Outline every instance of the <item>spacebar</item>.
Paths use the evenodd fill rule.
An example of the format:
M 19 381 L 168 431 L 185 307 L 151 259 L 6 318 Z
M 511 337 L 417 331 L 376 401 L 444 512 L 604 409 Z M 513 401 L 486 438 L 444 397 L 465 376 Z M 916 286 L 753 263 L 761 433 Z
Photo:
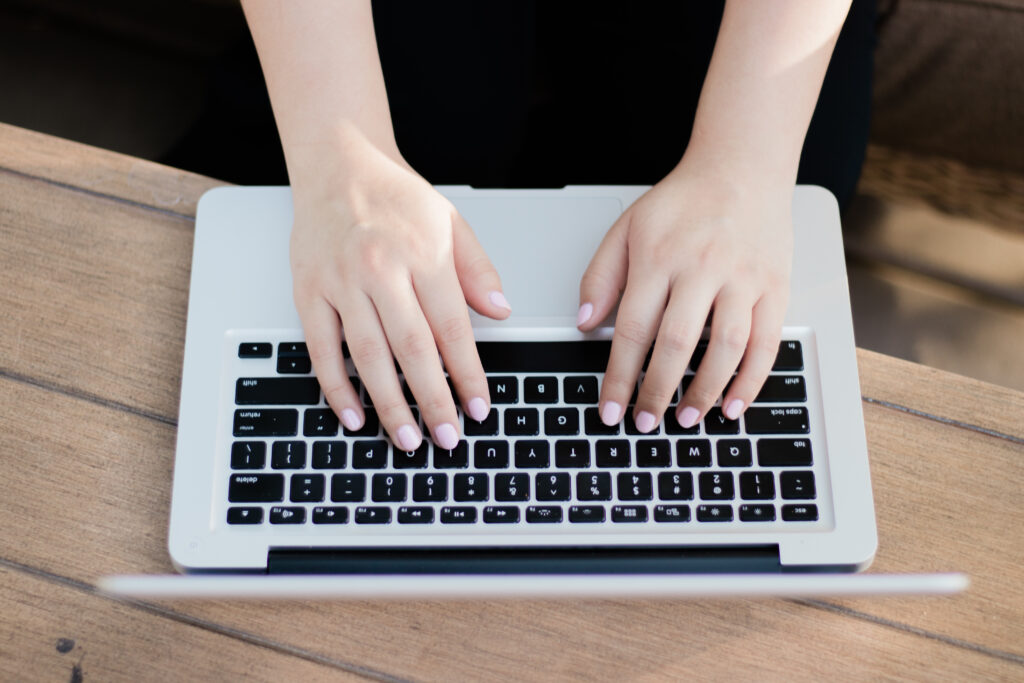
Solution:
M 483 370 L 488 373 L 507 372 L 579 372 L 596 373 L 605 371 L 610 353 L 611 341 L 593 341 L 541 342 L 476 342 Z

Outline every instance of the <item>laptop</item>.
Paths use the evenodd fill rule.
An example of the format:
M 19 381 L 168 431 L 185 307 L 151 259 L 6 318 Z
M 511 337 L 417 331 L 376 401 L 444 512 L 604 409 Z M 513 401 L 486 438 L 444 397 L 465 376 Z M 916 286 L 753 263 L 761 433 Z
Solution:
M 764 388 L 743 417 L 731 422 L 717 408 L 698 426 L 684 430 L 669 412 L 655 431 L 641 435 L 630 420 L 610 429 L 598 420 L 596 402 L 608 356 L 615 315 L 590 334 L 576 330 L 579 279 L 606 230 L 647 187 L 593 186 L 542 190 L 501 190 L 438 186 L 469 222 L 500 273 L 513 316 L 500 322 L 472 315 L 477 344 L 492 393 L 493 414 L 481 424 L 461 416 L 463 441 L 450 451 L 426 441 L 416 452 L 400 451 L 383 433 L 365 389 L 359 389 L 369 419 L 355 433 L 338 424 L 313 374 L 292 296 L 288 254 L 292 207 L 289 188 L 216 188 L 202 196 L 197 214 L 168 545 L 173 564 L 184 576 L 107 577 L 100 585 L 112 593 L 142 597 L 629 597 L 777 596 L 955 592 L 967 586 L 963 575 L 857 576 L 874 559 L 877 537 L 838 209 L 832 194 L 819 187 L 797 186 L 793 199 L 795 245 L 790 302 L 777 361 Z M 699 347 L 677 392 L 677 401 L 701 360 Z

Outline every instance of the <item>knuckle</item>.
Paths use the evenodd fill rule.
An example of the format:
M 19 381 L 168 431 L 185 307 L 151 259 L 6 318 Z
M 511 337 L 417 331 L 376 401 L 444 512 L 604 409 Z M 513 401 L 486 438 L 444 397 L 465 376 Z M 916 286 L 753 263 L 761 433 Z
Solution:
M 409 407 L 402 396 L 397 398 L 393 397 L 389 397 L 381 401 L 374 399 L 374 405 L 379 415 L 388 427 L 389 431 L 393 428 L 399 426 L 409 420 Z
M 695 339 L 697 335 L 694 330 L 685 325 L 679 324 L 668 325 L 659 335 L 659 341 L 665 351 L 672 355 L 681 355 L 686 354 L 691 351 L 695 343 Z
M 337 402 L 346 401 L 350 398 L 350 393 L 348 388 L 340 381 L 322 385 L 322 387 L 327 403 L 332 405 Z
M 615 332 L 615 336 L 623 342 L 632 347 L 639 348 L 646 350 L 649 345 L 649 333 L 647 327 L 642 323 L 634 319 L 626 319 L 616 323 Z
M 741 353 L 746 349 L 749 338 L 749 332 L 743 325 L 737 324 L 727 324 L 721 329 L 715 340 L 723 349 L 733 354 Z
M 603 381 L 602 391 L 606 396 L 613 397 L 617 397 L 624 396 L 628 399 L 632 394 L 635 387 L 635 381 L 629 379 L 617 374 L 607 373 Z
M 719 392 L 711 389 L 706 386 L 702 386 L 694 384 L 689 389 L 687 393 L 687 399 L 700 407 L 706 408 L 711 406 L 718 397 Z
M 366 336 L 352 336 L 347 341 L 350 352 L 353 358 L 365 364 L 372 364 L 380 361 L 390 355 L 390 351 L 375 338 Z
M 458 317 L 444 319 L 434 327 L 435 334 L 438 342 L 444 345 L 459 345 L 466 341 L 472 334 L 471 329 L 464 318 Z
M 424 400 L 419 400 L 419 405 L 425 417 L 428 415 L 440 417 L 452 411 L 454 406 L 450 395 L 446 392 L 440 395 L 434 394 L 426 396 Z
M 418 332 L 410 332 L 403 335 L 400 339 L 396 348 L 404 359 L 412 360 L 414 361 L 428 357 L 431 353 L 436 354 L 436 347 L 434 341 L 430 336 L 422 334 Z

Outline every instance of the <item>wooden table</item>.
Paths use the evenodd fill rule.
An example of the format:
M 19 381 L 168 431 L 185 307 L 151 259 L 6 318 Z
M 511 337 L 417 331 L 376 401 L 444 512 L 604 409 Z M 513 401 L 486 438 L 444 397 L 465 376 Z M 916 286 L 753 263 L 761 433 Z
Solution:
M 118 602 L 96 592 L 96 578 L 107 573 L 172 572 L 165 546 L 195 205 L 202 191 L 218 183 L 195 175 L 0 124 L 0 464 L 0 680 L 146 680 L 240 678 L 260 680 L 383 679 L 480 679 L 881 678 L 1024 679 L 1024 394 L 863 351 L 859 357 L 880 539 L 873 571 L 902 572 L 961 570 L 972 575 L 972 589 L 958 597 L 831 600 L 496 602 Z

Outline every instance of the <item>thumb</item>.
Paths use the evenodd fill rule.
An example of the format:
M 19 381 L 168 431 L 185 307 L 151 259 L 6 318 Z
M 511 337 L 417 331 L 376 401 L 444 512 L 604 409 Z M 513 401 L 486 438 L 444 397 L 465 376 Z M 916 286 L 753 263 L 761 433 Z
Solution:
M 502 292 L 501 283 L 498 273 L 470 227 L 458 212 L 454 212 L 452 220 L 453 226 L 453 245 L 455 269 L 466 300 L 470 307 L 478 313 L 496 319 L 505 319 L 510 315 L 511 309 Z
M 587 269 L 581 278 L 580 291 L 580 307 L 577 319 L 577 327 L 583 331 L 588 331 L 596 327 L 610 312 L 617 303 L 625 286 L 628 268 L 627 232 L 629 221 L 628 210 L 613 225 L 608 231 L 596 251 Z

